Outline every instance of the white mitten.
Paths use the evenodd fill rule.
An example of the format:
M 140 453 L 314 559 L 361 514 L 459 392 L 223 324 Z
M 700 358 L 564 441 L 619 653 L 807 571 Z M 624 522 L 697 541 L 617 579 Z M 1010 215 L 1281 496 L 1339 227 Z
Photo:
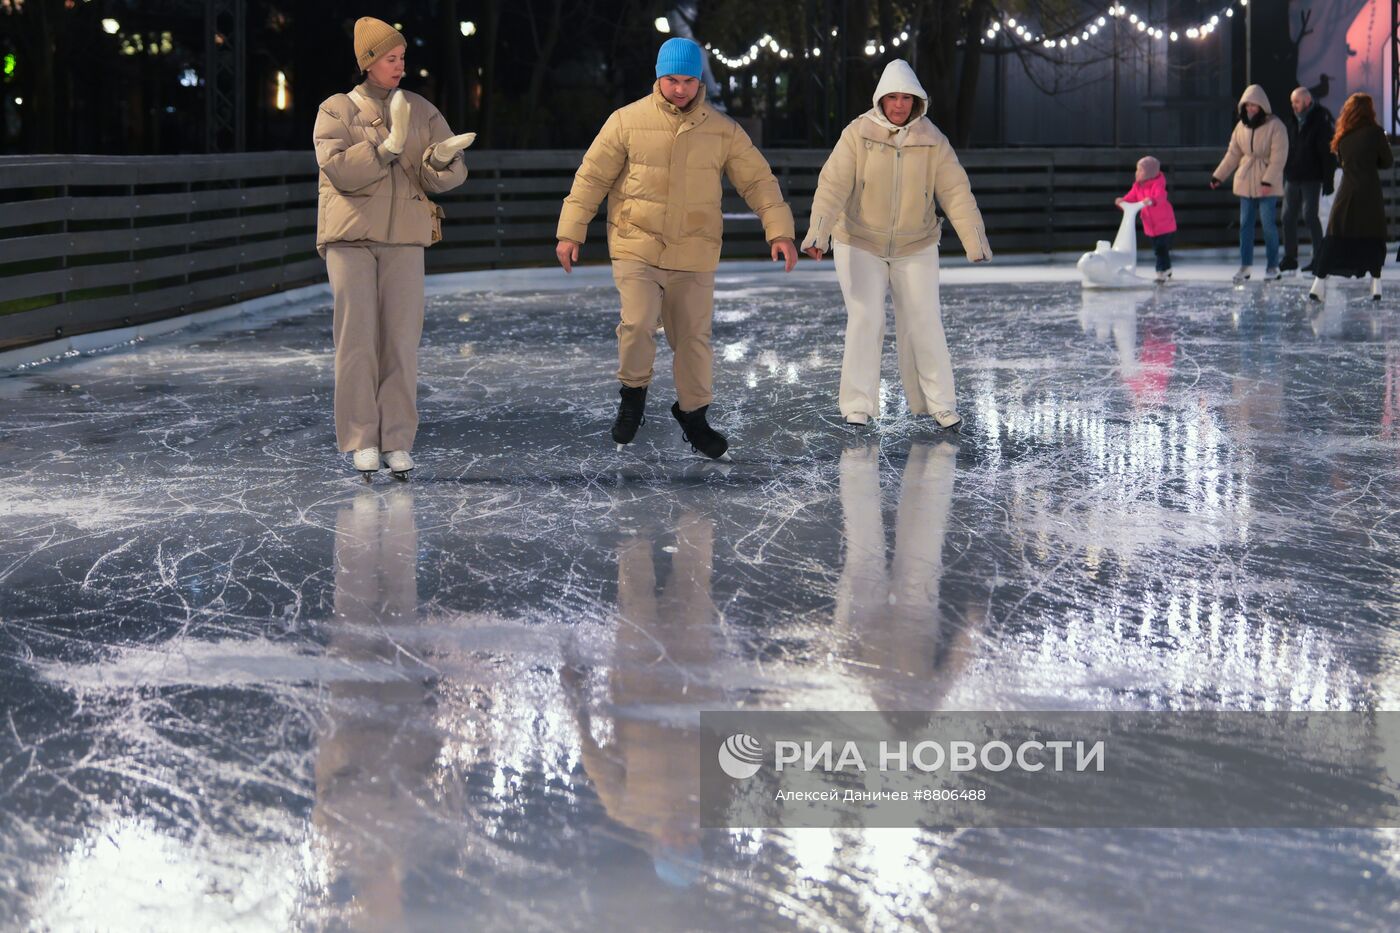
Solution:
M 450 137 L 436 144 L 433 149 L 433 158 L 440 164 L 445 166 L 449 163 L 463 150 L 471 146 L 476 138 L 476 133 L 465 133 Z
M 391 127 L 388 138 L 381 144 L 381 148 L 387 152 L 397 155 L 401 153 L 405 147 L 408 133 L 411 122 L 411 108 L 407 99 L 402 92 L 397 90 L 392 93 L 389 106 Z

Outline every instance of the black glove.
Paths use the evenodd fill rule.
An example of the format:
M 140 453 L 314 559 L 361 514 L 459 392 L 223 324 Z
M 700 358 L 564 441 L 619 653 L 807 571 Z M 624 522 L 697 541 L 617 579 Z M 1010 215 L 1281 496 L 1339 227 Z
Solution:
M 1322 186 L 1322 193 L 1326 196 L 1330 196 L 1334 194 L 1334 188 L 1335 190 L 1334 182 L 1330 179 L 1324 179 Z

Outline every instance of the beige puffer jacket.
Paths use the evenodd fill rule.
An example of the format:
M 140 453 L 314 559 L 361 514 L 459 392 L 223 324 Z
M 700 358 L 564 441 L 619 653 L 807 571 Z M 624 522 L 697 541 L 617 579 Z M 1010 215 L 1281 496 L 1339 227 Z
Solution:
M 717 269 L 722 239 L 722 176 L 727 174 L 737 191 L 761 220 L 767 241 L 794 237 L 794 220 L 770 167 L 740 125 L 705 103 L 703 84 L 696 100 L 683 112 L 662 97 L 657 84 L 650 95 L 612 113 L 586 154 L 561 209 L 556 238 L 581 244 L 604 196 L 608 197 L 608 246 L 612 259 L 633 259 L 667 270 L 705 272 Z
M 928 96 L 906 62 L 896 59 L 887 66 L 874 95 L 875 108 L 848 124 L 821 172 L 802 249 L 816 247 L 829 252 L 831 239 L 888 258 L 907 256 L 940 241 L 942 221 L 937 215 L 937 207 L 950 219 L 970 261 L 989 260 L 992 253 L 968 177 L 946 137 L 924 115 Z M 903 127 L 893 126 L 880 109 L 880 98 L 895 91 L 916 96 L 915 111 Z
M 366 83 L 350 94 L 335 94 L 320 105 L 313 133 L 319 173 L 317 249 L 324 258 L 326 245 L 349 240 L 390 245 L 431 245 L 434 206 L 425 195 L 446 192 L 464 183 L 468 171 L 460 153 L 446 166 L 432 158 L 434 145 L 454 134 L 438 110 L 422 96 L 406 91 L 412 123 L 403 152 L 395 158 L 377 147 L 389 137 L 389 108 Z
M 1284 193 L 1284 168 L 1288 158 L 1289 144 L 1287 128 L 1279 118 L 1273 115 L 1268 99 L 1262 87 L 1258 85 L 1250 85 L 1242 95 L 1237 109 L 1241 111 L 1246 103 L 1259 105 L 1268 116 L 1261 126 L 1254 128 L 1241 121 L 1235 125 L 1224 159 L 1211 176 L 1222 184 L 1234 172 L 1233 193 L 1242 198 L 1256 198 L 1268 196 L 1282 197 Z M 1266 193 L 1262 187 L 1265 182 L 1273 187 Z

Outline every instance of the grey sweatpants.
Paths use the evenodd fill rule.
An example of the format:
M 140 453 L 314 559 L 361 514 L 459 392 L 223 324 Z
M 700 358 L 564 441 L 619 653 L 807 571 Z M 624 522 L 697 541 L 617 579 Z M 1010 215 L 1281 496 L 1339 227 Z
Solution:
M 338 447 L 342 452 L 377 446 L 382 451 L 411 450 L 417 430 L 417 355 L 424 319 L 424 249 L 419 246 L 390 246 L 375 244 L 334 244 L 326 248 L 326 260 L 334 301 L 335 390 L 334 411 Z

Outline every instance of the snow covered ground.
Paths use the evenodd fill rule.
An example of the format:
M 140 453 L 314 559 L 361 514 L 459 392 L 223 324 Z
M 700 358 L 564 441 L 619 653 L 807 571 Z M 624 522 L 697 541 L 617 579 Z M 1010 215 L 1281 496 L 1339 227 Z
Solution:
M 666 411 L 673 396 L 664 348 L 639 444 L 618 456 L 606 436 L 615 404 L 615 296 L 603 268 L 444 275 L 431 281 L 414 482 L 364 485 L 333 450 L 328 303 L 323 296 L 0 375 L 0 923 L 44 928 L 785 929 L 1373 929 L 1396 925 L 1400 902 L 1400 838 L 1390 831 L 704 830 L 668 794 L 694 780 L 694 721 L 699 709 L 1396 709 L 1400 696 L 1400 295 L 1373 304 L 1359 282 L 1310 307 L 1303 279 L 1230 288 L 1227 264 L 1183 264 L 1167 289 L 1082 294 L 1071 265 L 998 264 L 946 269 L 943 307 L 967 430 L 954 437 L 904 410 L 890 345 L 880 427 L 855 433 L 834 410 L 843 314 L 831 267 L 783 276 L 765 262 L 725 266 L 716 301 L 717 425 L 732 438 L 734 464 L 691 457 Z

